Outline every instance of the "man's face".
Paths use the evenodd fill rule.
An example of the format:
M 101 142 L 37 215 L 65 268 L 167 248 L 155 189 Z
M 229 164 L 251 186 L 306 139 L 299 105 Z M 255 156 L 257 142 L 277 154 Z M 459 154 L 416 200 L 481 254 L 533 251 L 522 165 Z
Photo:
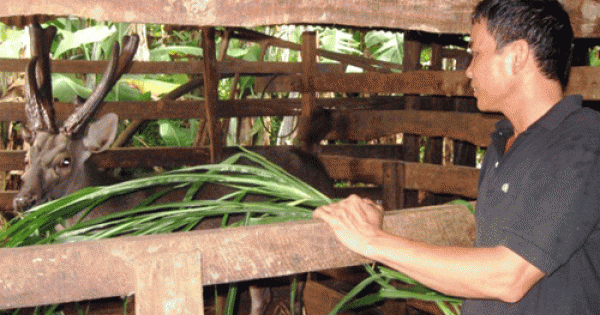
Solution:
M 487 111 L 502 112 L 502 107 L 503 101 L 508 95 L 508 71 L 506 59 L 502 52 L 497 52 L 495 39 L 488 31 L 484 20 L 474 24 L 472 28 L 471 40 L 472 60 L 466 72 L 467 76 L 471 79 L 471 84 L 474 90 L 474 95 L 477 99 L 477 106 L 482 111 Z

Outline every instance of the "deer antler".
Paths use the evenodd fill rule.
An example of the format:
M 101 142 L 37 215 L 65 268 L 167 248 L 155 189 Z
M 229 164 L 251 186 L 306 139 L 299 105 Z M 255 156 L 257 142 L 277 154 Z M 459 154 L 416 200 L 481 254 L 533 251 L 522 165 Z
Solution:
M 31 25 L 30 31 L 31 43 L 32 59 L 28 65 L 26 72 L 27 76 L 26 101 L 25 108 L 29 129 L 33 131 L 44 130 L 53 133 L 57 133 L 54 117 L 54 113 L 50 72 L 49 50 L 56 33 L 56 27 L 51 27 L 43 29 L 36 23 Z
M 77 135 L 84 130 L 88 122 L 98 109 L 104 98 L 123 74 L 127 71 L 131 64 L 139 43 L 139 37 L 136 35 L 125 37 L 124 51 L 119 56 L 119 43 L 113 44 L 112 57 L 100 83 L 87 100 L 83 101 L 79 98 L 76 102 L 77 106 L 73 114 L 69 116 L 60 131 L 72 137 Z

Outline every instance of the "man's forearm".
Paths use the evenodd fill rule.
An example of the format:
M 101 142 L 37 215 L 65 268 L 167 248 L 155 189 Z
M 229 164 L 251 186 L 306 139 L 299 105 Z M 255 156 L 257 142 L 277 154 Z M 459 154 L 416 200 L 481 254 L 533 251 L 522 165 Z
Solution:
M 423 284 L 445 294 L 468 298 L 498 299 L 510 302 L 514 302 L 520 299 L 543 275 L 538 269 L 510 250 L 502 246 L 489 248 L 443 247 L 412 241 L 382 232 L 378 237 L 369 237 L 362 248 L 355 250 L 365 256 L 385 264 L 406 274 Z

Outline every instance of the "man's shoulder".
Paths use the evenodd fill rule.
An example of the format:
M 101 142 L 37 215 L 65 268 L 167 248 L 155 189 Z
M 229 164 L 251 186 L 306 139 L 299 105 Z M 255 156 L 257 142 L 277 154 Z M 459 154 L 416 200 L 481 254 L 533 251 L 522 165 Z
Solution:
M 589 108 L 581 108 L 565 119 L 559 126 L 559 132 L 579 133 L 580 134 L 587 135 L 590 137 L 600 137 L 600 112 Z

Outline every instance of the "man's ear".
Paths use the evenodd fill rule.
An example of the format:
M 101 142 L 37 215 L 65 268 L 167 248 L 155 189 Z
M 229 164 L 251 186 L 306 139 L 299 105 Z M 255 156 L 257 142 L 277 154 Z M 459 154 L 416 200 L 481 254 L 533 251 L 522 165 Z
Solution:
M 531 51 L 528 43 L 524 39 L 520 39 L 513 42 L 504 47 L 505 60 L 505 64 L 507 73 L 511 74 L 517 74 L 525 68 L 529 60 Z

